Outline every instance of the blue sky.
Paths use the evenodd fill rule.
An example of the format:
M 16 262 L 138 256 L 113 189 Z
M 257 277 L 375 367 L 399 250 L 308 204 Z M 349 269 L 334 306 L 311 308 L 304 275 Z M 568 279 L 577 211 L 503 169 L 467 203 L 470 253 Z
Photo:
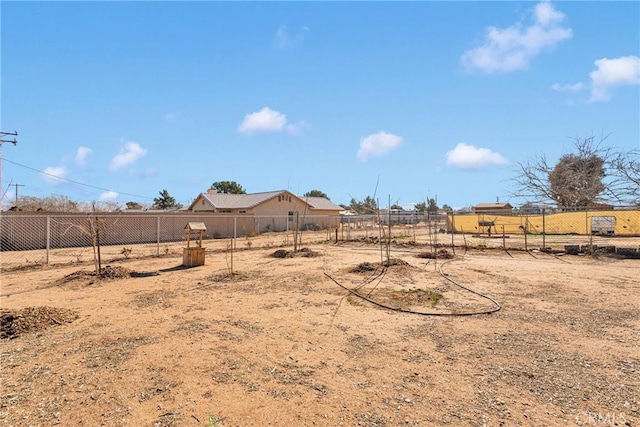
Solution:
M 1 1 L 1 130 L 19 132 L 18 145 L 2 144 L 2 187 L 4 204 L 10 205 L 18 183 L 20 195 L 43 197 L 57 193 L 78 201 L 151 202 L 163 188 L 185 205 L 216 181 L 238 181 L 249 193 L 287 189 L 299 195 L 314 188 L 326 192 L 336 204 L 374 195 L 385 205 L 389 199 L 405 207 L 437 195 L 439 203 L 458 207 L 496 201 L 524 202 L 510 196 L 516 163 L 543 153 L 553 161 L 572 147 L 570 137 L 609 134 L 608 145 L 625 149 L 640 148 L 640 3 L 634 2 L 14 2 Z

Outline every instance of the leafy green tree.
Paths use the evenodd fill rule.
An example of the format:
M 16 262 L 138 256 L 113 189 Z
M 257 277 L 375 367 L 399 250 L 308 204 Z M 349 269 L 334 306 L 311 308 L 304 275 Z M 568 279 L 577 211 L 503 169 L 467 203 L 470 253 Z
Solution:
M 128 201 L 130 202 L 126 202 L 126 208 L 129 210 L 139 210 L 143 209 L 143 206 L 139 203 L 132 201 Z
M 427 206 L 425 202 L 419 202 L 421 203 L 417 203 L 414 205 L 414 209 L 419 212 L 424 212 L 427 210 Z
M 183 206 L 177 203 L 174 197 L 172 197 L 166 189 L 159 192 L 160 197 L 154 198 L 154 203 L 153 207 L 157 209 L 165 209 L 180 208 Z
M 433 198 L 429 198 L 428 200 L 428 204 L 427 211 L 433 214 L 438 212 L 439 208 L 435 199 Z
M 445 203 L 442 207 L 442 208 L 444 211 L 449 213 L 453 212 L 453 211 L 452 207 L 446 204 Z
M 390 206 L 390 209 L 393 210 L 404 210 L 401 205 L 396 204 L 394 204 Z
M 330 200 L 330 199 L 327 194 L 319 190 L 314 190 L 316 189 L 309 191 L 302 196 L 305 197 L 321 197 Z
M 235 181 L 218 181 L 220 182 L 215 182 L 211 185 L 210 189 L 215 189 L 218 193 L 235 194 L 246 194 L 245 189 Z
M 371 214 L 376 213 L 378 209 L 377 202 L 372 197 L 368 196 L 362 201 L 360 201 L 354 198 L 351 199 L 350 205 L 350 209 L 351 209 L 361 214 Z

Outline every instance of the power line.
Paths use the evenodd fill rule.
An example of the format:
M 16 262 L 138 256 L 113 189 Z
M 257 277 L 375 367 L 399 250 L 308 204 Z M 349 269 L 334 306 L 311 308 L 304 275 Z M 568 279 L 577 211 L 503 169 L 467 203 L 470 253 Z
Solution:
M 1 150 L 3 142 L 10 143 L 17 146 L 17 141 L 15 137 L 18 136 L 17 131 L 11 132 L 0 132 L 0 192 L 2 188 L 2 172 L 1 168 L 2 164 L 2 155 Z M 2 210 L 2 201 L 4 194 L 0 198 L 0 213 Z M 14 139 L 4 139 L 5 136 L 14 136 Z
M 14 186 L 15 188 L 15 197 L 14 206 L 16 209 L 17 211 L 18 207 L 18 189 L 19 187 L 23 187 L 26 185 L 22 184 L 17 184 L 11 184 L 8 186 Z
M 56 179 L 76 184 L 82 186 L 99 190 L 104 191 L 114 191 L 114 190 L 96 186 L 65 178 L 33 168 L 10 160 L 4 157 L 2 160 L 10 163 L 24 168 L 38 173 L 43 175 L 52 177 Z M 152 200 L 154 198 L 130 193 L 122 192 L 117 191 L 119 195 L 124 195 L 144 199 Z

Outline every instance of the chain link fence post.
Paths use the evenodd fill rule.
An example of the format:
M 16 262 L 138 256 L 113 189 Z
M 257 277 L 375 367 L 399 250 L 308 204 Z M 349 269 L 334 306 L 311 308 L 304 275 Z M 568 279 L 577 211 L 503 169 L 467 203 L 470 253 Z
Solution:
M 546 247 L 546 210 L 544 207 L 542 210 L 542 249 L 545 249 Z
M 157 216 L 156 219 L 156 254 L 159 258 L 160 254 L 160 229 L 161 231 L 160 224 L 160 216 Z
M 47 215 L 46 220 L 46 255 L 45 257 L 46 261 L 46 265 L 49 265 L 50 259 L 50 254 L 51 232 L 51 217 Z

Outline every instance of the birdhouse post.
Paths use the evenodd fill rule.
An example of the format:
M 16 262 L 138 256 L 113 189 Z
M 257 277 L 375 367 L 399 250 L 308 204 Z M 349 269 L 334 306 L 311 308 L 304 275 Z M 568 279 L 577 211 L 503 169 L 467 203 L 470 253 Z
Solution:
M 205 248 L 202 247 L 203 232 L 206 231 L 206 225 L 202 222 L 188 222 L 184 228 L 186 232 L 187 247 L 183 249 L 183 266 L 190 267 L 200 266 L 205 264 Z M 193 233 L 197 234 L 197 247 L 190 247 L 191 235 Z

